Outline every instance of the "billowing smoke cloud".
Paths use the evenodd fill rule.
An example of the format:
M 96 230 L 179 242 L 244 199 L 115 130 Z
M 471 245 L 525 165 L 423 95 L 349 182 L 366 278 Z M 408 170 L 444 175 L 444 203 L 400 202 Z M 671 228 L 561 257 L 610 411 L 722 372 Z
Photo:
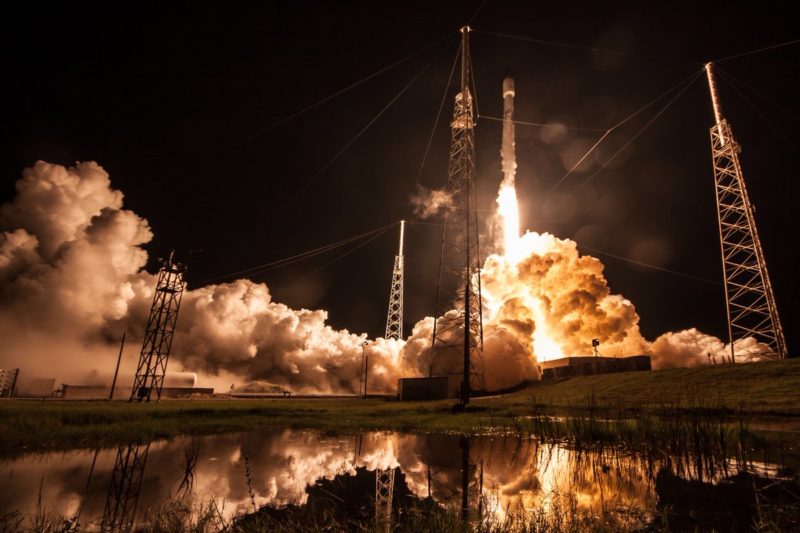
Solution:
M 612 294 L 603 275 L 603 265 L 599 260 L 588 256 L 580 256 L 573 241 L 558 239 L 549 234 L 529 233 L 519 239 L 513 252 L 488 257 L 484 269 L 483 284 L 487 313 L 490 323 L 496 320 L 507 322 L 519 318 L 533 329 L 533 351 L 541 360 L 567 355 L 589 355 L 592 351 L 591 340 L 597 338 L 610 354 L 634 354 L 647 352 L 647 344 L 640 334 L 638 326 L 639 318 L 632 304 L 621 296 Z
M 486 390 L 496 390 L 511 387 L 524 381 L 538 379 L 541 373 L 532 354 L 529 335 L 515 331 L 513 327 L 501 321 L 495 322 L 484 321 L 484 350 L 481 358 L 473 363 L 476 371 L 480 376 Z M 458 374 L 463 368 L 463 357 L 455 350 L 433 354 L 431 348 L 433 317 L 426 317 L 415 325 L 401 353 L 402 367 L 412 374 L 421 375 L 428 375 L 431 368 L 433 375 Z M 453 336 L 463 335 L 463 328 L 460 334 L 458 330 L 451 331 Z
M 108 174 L 96 163 L 82 163 L 70 168 L 38 161 L 17 183 L 17 198 L 0 209 L 0 368 L 22 367 L 22 377 L 56 377 L 60 383 L 110 382 L 120 336 L 127 331 L 128 340 L 120 376 L 132 376 L 155 285 L 155 276 L 143 270 L 148 258 L 143 246 L 154 237 L 146 220 L 123 208 L 123 193 L 111 188 Z M 199 386 L 212 384 L 225 390 L 231 383 L 264 382 L 299 392 L 358 392 L 363 349 L 370 360 L 370 392 L 394 392 L 398 376 L 427 375 L 432 363 L 437 372 L 459 372 L 461 359 L 431 358 L 430 347 L 433 317 L 418 321 L 407 341 L 378 338 L 361 347 L 367 336 L 329 327 L 325 310 L 295 310 L 273 300 L 266 284 L 241 280 L 189 290 L 184 296 L 169 369 L 199 372 Z M 484 355 L 475 363 L 487 389 L 505 388 L 539 376 L 538 360 L 568 355 L 589 355 L 593 338 L 600 339 L 604 355 L 654 354 L 654 367 L 709 365 L 709 353 L 720 362 L 727 350 L 721 341 L 693 330 L 665 334 L 650 345 L 639 333 L 639 317 L 630 301 L 610 291 L 599 260 L 578 254 L 575 243 L 545 234 L 527 233 L 502 255 L 488 256 L 482 274 L 484 305 Z M 737 360 L 743 361 L 755 342 L 751 339 L 737 343 Z M 430 201 L 440 208 L 443 198 L 434 194 Z
M 440 189 L 430 189 L 418 184 L 415 191 L 410 200 L 415 215 L 423 220 L 434 216 L 438 214 L 444 209 L 450 206 L 452 201 L 451 195 L 447 191 Z
M 730 362 L 731 354 L 731 345 L 724 343 L 718 338 L 703 333 L 694 328 L 674 333 L 670 332 L 663 334 L 652 343 L 653 366 L 657 368 L 692 367 Z M 767 345 L 758 342 L 752 337 L 748 337 L 734 343 L 734 350 L 736 362 L 751 362 L 761 359 L 757 354 L 769 353 L 770 349 Z
M 97 367 L 97 362 L 109 354 L 103 349 L 111 339 L 122 331 L 112 325 L 130 318 L 131 305 L 152 295 L 153 278 L 142 271 L 148 255 L 139 247 L 153 237 L 146 222 L 130 211 L 122 210 L 122 193 L 111 189 L 107 174 L 95 163 L 82 163 L 69 170 L 61 166 L 38 162 L 33 168 L 27 169 L 18 184 L 16 200 L 0 209 L 0 288 L 0 335 L 4 340 L 0 349 L 0 366 L 5 368 L 18 366 L 23 369 L 21 377 L 63 375 L 71 380 Z
M 17 197 L 0 211 L 0 327 L 3 343 L 0 349 L 0 368 L 21 367 L 23 376 L 49 376 L 65 382 L 86 382 L 89 376 L 111 376 L 117 339 L 127 330 L 129 342 L 122 373 L 131 375 L 152 299 L 156 278 L 143 270 L 148 256 L 141 247 L 153 237 L 146 221 L 122 207 L 122 193 L 111 188 L 108 175 L 97 163 L 81 163 L 70 169 L 38 161 L 17 184 Z M 217 385 L 244 380 L 265 380 L 301 392 L 357 392 L 364 336 L 335 330 L 326 325 L 327 313 L 321 310 L 295 310 L 273 301 L 266 285 L 240 280 L 189 291 L 184 295 L 170 365 L 203 373 L 206 382 L 215 375 Z M 394 390 L 399 370 L 396 363 L 403 341 L 378 339 L 365 347 L 371 363 L 370 391 L 383 392 Z

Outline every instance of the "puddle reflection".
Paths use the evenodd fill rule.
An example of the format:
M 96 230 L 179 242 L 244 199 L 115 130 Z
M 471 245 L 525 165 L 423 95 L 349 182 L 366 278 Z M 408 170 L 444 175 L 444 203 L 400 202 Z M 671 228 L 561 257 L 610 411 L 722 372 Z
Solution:
M 779 465 L 712 461 L 706 458 L 674 457 L 660 460 L 614 448 L 582 452 L 563 444 L 545 444 L 533 439 L 371 433 L 355 436 L 328 435 L 310 431 L 284 430 L 183 438 L 137 446 L 31 455 L 0 463 L 0 515 L 14 511 L 33 514 L 40 496 L 49 513 L 78 518 L 82 526 L 91 530 L 128 531 L 143 514 L 170 501 L 212 501 L 225 521 L 263 508 L 278 509 L 309 504 L 309 498 L 326 498 L 342 508 L 357 500 L 349 515 L 369 513 L 387 527 L 409 504 L 427 501 L 476 521 L 489 517 L 500 524 L 509 516 L 553 512 L 563 503 L 562 496 L 569 494 L 571 505 L 594 516 L 617 515 L 615 523 L 628 528 L 646 527 L 665 506 L 693 505 L 681 497 L 689 491 L 708 500 L 717 487 L 725 485 L 725 499 L 734 498 L 737 475 L 751 476 L 740 482 L 755 487 L 754 479 L 775 478 Z M 728 521 L 744 519 L 729 513 Z

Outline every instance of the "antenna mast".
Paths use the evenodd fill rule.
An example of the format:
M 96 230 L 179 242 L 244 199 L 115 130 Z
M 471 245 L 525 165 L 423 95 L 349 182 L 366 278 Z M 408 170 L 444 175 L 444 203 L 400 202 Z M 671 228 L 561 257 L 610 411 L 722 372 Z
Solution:
M 391 285 L 388 311 L 385 338 L 399 339 L 403 339 L 403 299 L 404 283 L 403 279 L 404 267 L 404 231 L 405 221 L 401 219 L 400 227 L 399 251 L 395 257 Z
M 754 208 L 749 200 L 739 159 L 740 147 L 734 138 L 729 124 L 723 114 L 717 89 L 712 62 L 705 65 L 716 123 L 710 130 L 717 210 L 723 269 L 723 274 L 731 358 L 735 361 L 734 341 L 750 336 L 769 346 L 767 350 L 755 351 L 750 354 L 783 359 L 787 357 L 787 349 L 778 311 L 755 221 Z
M 463 358 L 463 377 L 460 393 L 461 406 L 468 404 L 474 378 L 478 387 L 482 386 L 472 364 L 481 356 L 483 345 L 482 313 L 477 205 L 475 186 L 475 151 L 473 97 L 470 92 L 472 77 L 469 47 L 469 27 L 461 27 L 461 91 L 456 95 L 453 120 L 451 124 L 451 145 L 448 178 L 446 188 L 450 201 L 445 210 L 436 303 L 436 318 L 433 328 L 430 373 L 434 376 L 436 364 L 450 366 L 459 358 Z

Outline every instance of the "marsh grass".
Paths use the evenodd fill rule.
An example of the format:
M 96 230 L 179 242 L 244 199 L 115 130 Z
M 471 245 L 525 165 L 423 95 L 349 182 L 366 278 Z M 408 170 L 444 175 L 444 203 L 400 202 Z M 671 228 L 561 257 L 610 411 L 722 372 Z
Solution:
M 800 385 L 800 359 L 759 363 L 578 377 L 558 382 L 540 383 L 508 395 L 475 399 L 466 410 L 452 412 L 452 401 L 402 402 L 380 399 L 333 398 L 323 399 L 168 400 L 158 403 L 142 404 L 119 401 L 0 401 L 0 457 L 12 457 L 32 451 L 107 446 L 144 442 L 186 434 L 206 434 L 251 430 L 259 427 L 331 430 L 344 433 L 377 430 L 412 432 L 475 434 L 530 431 L 530 424 L 524 422 L 533 407 L 549 416 L 577 417 L 568 432 L 584 440 L 616 438 L 608 433 L 624 430 L 621 424 L 611 427 L 603 422 L 604 418 L 637 418 L 645 425 L 642 415 L 656 415 L 663 419 L 679 416 L 682 424 L 688 420 L 683 414 L 715 416 L 723 420 L 770 416 L 797 423 L 800 418 L 800 402 L 795 401 Z
M 300 532 L 415 533 L 433 532 L 450 533 L 606 533 L 635 530 L 652 532 L 667 531 L 663 525 L 654 525 L 652 516 L 637 510 L 619 508 L 599 516 L 579 507 L 575 495 L 555 494 L 548 500 L 548 506 L 522 513 L 496 512 L 490 509 L 481 516 L 472 513 L 466 522 L 460 509 L 442 507 L 427 498 L 396 513 L 390 528 L 373 520 L 343 520 L 328 508 L 316 508 L 311 505 L 268 508 L 226 519 L 221 512 L 221 503 L 214 499 L 172 499 L 157 508 L 146 510 L 138 520 L 134 531 L 161 533 L 255 533 Z M 18 512 L 0 517 L 0 531 L 27 533 L 67 533 L 83 531 L 79 522 L 60 518 L 42 522 L 32 515 L 26 520 Z M 96 530 L 91 523 L 87 530 Z

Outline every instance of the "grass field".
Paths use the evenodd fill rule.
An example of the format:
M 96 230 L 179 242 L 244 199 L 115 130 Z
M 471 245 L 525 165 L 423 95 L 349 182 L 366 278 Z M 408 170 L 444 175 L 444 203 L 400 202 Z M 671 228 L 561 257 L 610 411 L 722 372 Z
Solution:
M 638 413 L 669 416 L 682 412 L 703 413 L 713 416 L 725 414 L 748 418 L 772 419 L 774 429 L 796 430 L 800 423 L 800 360 L 763 363 L 579 377 L 555 383 L 538 383 L 512 394 L 474 400 L 466 412 L 452 412 L 453 401 L 421 402 L 401 402 L 378 399 L 335 398 L 327 399 L 166 400 L 156 404 L 130 404 L 126 402 L 0 400 L 0 456 L 13 456 L 30 451 L 101 446 L 171 437 L 182 434 L 205 434 L 268 427 L 308 428 L 343 432 L 365 430 L 477 433 L 520 428 L 519 420 L 532 414 L 580 414 L 589 411 L 595 416 L 623 417 Z

